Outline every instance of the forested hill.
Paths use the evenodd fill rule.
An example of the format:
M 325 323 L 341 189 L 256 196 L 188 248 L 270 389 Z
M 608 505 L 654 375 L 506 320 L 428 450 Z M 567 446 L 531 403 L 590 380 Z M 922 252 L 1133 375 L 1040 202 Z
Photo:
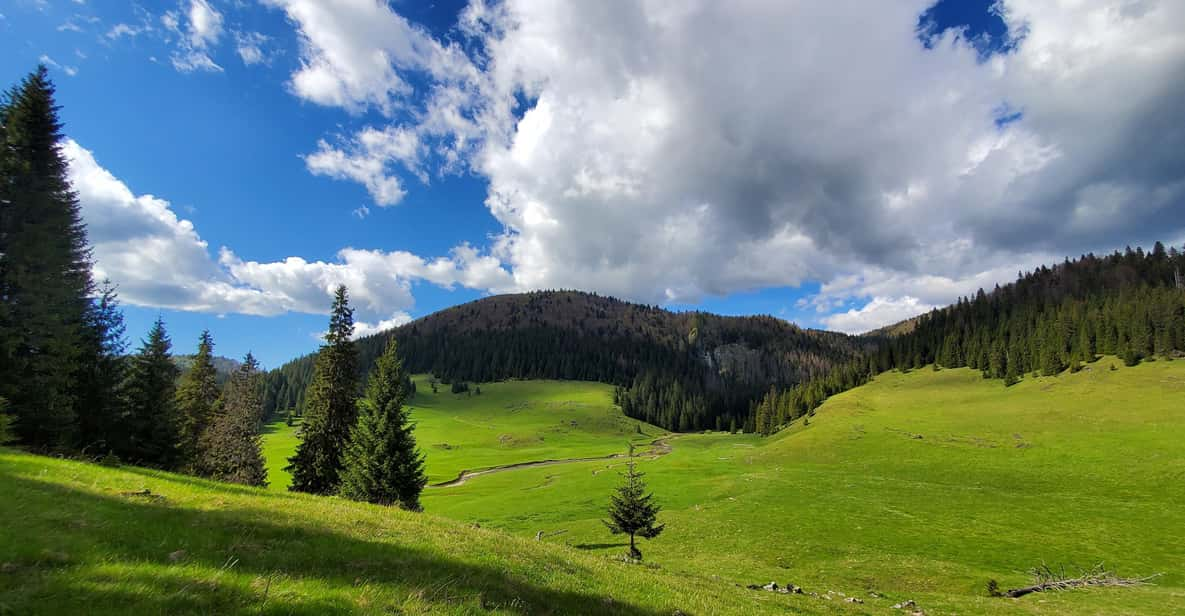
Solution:
M 747 420 L 752 402 L 773 384 L 785 387 L 828 372 L 833 366 L 850 362 L 871 342 L 837 333 L 803 329 L 785 321 L 767 316 L 727 317 L 698 312 L 676 312 L 581 292 L 547 291 L 489 297 L 441 311 L 395 329 L 357 341 L 360 369 L 367 372 L 392 334 L 399 341 L 401 357 L 412 372 L 433 373 L 447 383 L 455 380 L 484 382 L 514 378 L 563 379 L 599 381 L 625 386 L 638 395 L 637 401 L 623 403 L 630 414 L 669 428 L 688 430 L 720 427 Z M 303 407 L 304 392 L 313 372 L 313 354 L 290 362 L 269 374 L 267 403 L 270 411 Z
M 983 376 L 1011 386 L 1033 373 L 1051 377 L 1067 370 L 1076 372 L 1102 355 L 1117 355 L 1129 366 L 1157 358 L 1171 359 L 1185 355 L 1185 252 L 1156 243 L 1151 251 L 1130 248 L 1104 256 L 1088 255 L 1021 275 L 1015 282 L 960 300 L 956 303 L 873 333 L 878 349 L 854 364 L 791 389 L 771 392 L 755 409 L 757 431 L 768 433 L 810 411 L 829 395 L 863 384 L 871 375 L 893 369 L 909 370 L 927 365 L 953 368 L 968 367 L 982 371 Z

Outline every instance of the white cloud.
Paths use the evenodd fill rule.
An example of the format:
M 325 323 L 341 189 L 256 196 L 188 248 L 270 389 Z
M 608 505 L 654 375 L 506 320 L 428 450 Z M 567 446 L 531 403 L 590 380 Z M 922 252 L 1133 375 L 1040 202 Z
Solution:
M 144 27 L 125 23 L 118 23 L 107 32 L 106 37 L 113 40 L 125 37 L 133 38 L 146 31 Z
M 121 297 L 130 304 L 215 313 L 237 313 L 269 316 L 287 312 L 326 313 L 336 285 L 347 284 L 363 332 L 405 321 L 409 310 L 415 306 L 410 283 L 422 280 L 448 288 L 456 285 L 483 290 L 510 284 L 510 277 L 497 260 L 462 243 L 450 256 L 427 260 L 405 251 L 385 251 L 345 248 L 338 252 L 336 262 L 310 261 L 296 256 L 274 262 L 245 261 L 228 248 L 221 248 L 216 262 L 191 221 L 179 218 L 169 202 L 151 195 L 137 195 L 95 160 L 93 153 L 69 139 L 61 146 L 69 164 L 70 180 L 79 197 L 91 244 L 94 249 L 96 279 L 109 278 L 119 285 Z
M 206 0 L 189 0 L 188 6 L 184 11 L 185 22 L 183 27 L 181 14 L 177 11 L 168 11 L 160 17 L 162 26 L 177 37 L 176 49 L 171 53 L 171 63 L 177 71 L 185 73 L 198 71 L 209 72 L 222 72 L 223 68 L 210 55 L 211 51 L 217 44 L 223 32 L 223 15 Z
M 222 33 L 223 15 L 205 0 L 191 0 L 188 12 L 189 28 L 188 34 L 189 42 L 194 48 L 203 49 L 216 44 Z
M 388 319 L 385 319 L 372 324 L 364 321 L 356 321 L 354 324 L 354 332 L 352 338 L 356 339 L 382 332 L 408 323 L 413 320 L 409 314 L 402 312 L 398 312 Z
M 266 4 L 282 9 L 298 29 L 301 39 L 302 65 L 292 76 L 291 88 L 297 96 L 321 105 L 341 107 L 357 113 L 371 106 L 390 116 L 403 106 L 403 99 L 414 90 L 401 71 L 423 71 L 442 79 L 457 76 L 471 70 L 468 59 L 458 47 L 441 44 L 424 31 L 390 9 L 386 3 L 373 0 L 265 0 Z
M 236 45 L 236 50 L 243 63 L 248 66 L 270 63 L 270 57 L 264 50 L 264 45 L 269 41 L 269 37 L 259 32 L 236 32 L 234 34 Z
M 78 74 L 78 68 L 74 66 L 62 65 L 54 60 L 53 58 L 44 54 L 39 57 L 39 62 L 47 66 L 61 70 L 67 75 L 72 77 Z
M 305 157 L 306 166 L 313 174 L 354 181 L 364 185 L 377 205 L 385 207 L 397 204 L 407 194 L 399 177 L 391 173 L 390 165 L 397 162 L 426 182 L 427 177 L 418 171 L 421 146 L 417 133 L 402 127 L 391 127 L 384 130 L 369 128 L 363 129 L 350 142 L 336 148 L 323 140 L 319 142 L 317 151 Z
M 931 1 L 710 4 L 680 1 L 619 4 L 511 0 L 494 4 L 472 2 L 459 23 L 470 52 L 436 41 L 379 2 L 268 0 L 285 10 L 303 38 L 302 65 L 292 76 L 292 92 L 304 99 L 356 113 L 371 107 L 391 117 L 391 129 L 417 133 L 420 150 L 414 169 L 423 171 L 426 150 L 448 170 L 463 164 L 489 179 L 488 210 L 505 227 L 492 252 L 512 273 L 515 288 L 579 287 L 646 301 L 693 301 L 704 296 L 816 280 L 826 283 L 818 305 L 872 297 L 865 309 L 835 317 L 848 328 L 891 317 L 912 306 L 939 305 L 1011 277 L 1037 260 L 1182 234 L 1185 229 L 1185 142 L 1178 103 L 1185 95 L 1185 4 L 1164 0 L 1051 3 L 1034 0 L 1004 0 L 998 7 L 1016 38 L 1014 51 L 981 61 L 979 49 L 953 31 L 933 36 L 929 50 L 915 37 L 918 16 Z M 398 201 L 406 189 L 391 169 L 405 160 L 369 149 L 357 135 L 342 146 L 323 144 L 307 159 L 311 171 L 362 183 L 382 205 Z M 1018 121 L 996 125 L 1002 110 L 1021 112 Z
M 204 52 L 192 50 L 174 52 L 171 56 L 171 61 L 173 66 L 177 71 L 185 73 L 197 71 L 212 72 L 222 72 L 223 68 L 219 65 L 208 55 Z
M 826 317 L 823 321 L 828 329 L 853 334 L 863 333 L 910 318 L 931 310 L 935 307 L 921 302 L 915 297 L 906 296 L 897 298 L 875 297 L 860 309 L 853 309 Z

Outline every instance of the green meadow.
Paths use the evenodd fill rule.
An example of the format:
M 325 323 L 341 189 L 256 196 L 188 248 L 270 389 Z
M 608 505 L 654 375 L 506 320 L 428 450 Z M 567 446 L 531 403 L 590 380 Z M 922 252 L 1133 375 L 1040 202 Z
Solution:
M 645 449 L 639 464 L 661 504 L 665 533 L 641 544 L 645 565 L 622 563 L 625 540 L 609 534 L 599 521 L 623 463 L 620 458 L 512 469 L 425 491 L 420 515 L 345 501 L 231 486 L 128 467 L 117 469 L 22 454 L 0 452 L 0 517 L 7 525 L 0 537 L 0 613 L 346 613 L 616 613 L 627 614 L 906 613 L 891 606 L 911 599 L 927 614 L 1176 614 L 1185 612 L 1185 381 L 1185 362 L 1160 361 L 1112 371 L 1106 357 L 1077 374 L 1027 379 L 1010 389 L 966 369 L 883 374 L 870 384 L 831 398 L 814 417 L 767 438 L 716 433 L 671 435 L 666 448 Z M 482 386 L 482 396 L 420 393 L 412 410 L 433 481 L 453 478 L 462 470 L 538 460 L 603 456 L 622 451 L 627 440 L 649 443 L 664 433 L 621 417 L 606 386 L 586 383 L 509 382 Z M 1123 577 L 1163 574 L 1150 586 L 1043 593 L 1010 600 L 986 595 L 989 578 L 1008 589 L 1030 583 L 1029 568 L 1046 565 L 1072 573 L 1101 563 Z M 268 456 L 286 457 L 295 443 L 292 430 L 282 424 L 266 435 Z M 784 595 L 743 588 L 772 581 L 801 585 L 808 595 Z
M 433 394 L 426 377 L 415 377 L 418 393 L 408 404 L 412 421 L 416 423 L 416 438 L 427 459 L 427 468 L 430 484 L 454 480 L 463 471 L 536 461 L 610 456 L 625 451 L 629 442 L 644 445 L 669 434 L 664 430 L 624 416 L 612 403 L 612 386 L 596 383 L 548 381 L 515 381 L 481 384 L 481 394 L 453 394 L 444 383 Z M 286 489 L 290 476 L 282 471 L 285 459 L 294 453 L 297 443 L 295 430 L 281 421 L 268 425 L 264 435 L 264 447 L 269 469 L 269 482 L 273 488 Z
M 1108 613 L 1172 614 L 1185 612 L 1185 543 L 1178 538 L 1185 527 L 1185 362 L 1157 362 L 1111 372 L 1108 357 L 1078 373 L 1052 378 L 1030 378 L 1009 389 L 968 369 L 883 374 L 869 385 L 833 397 L 807 425 L 800 423 L 770 438 L 721 434 L 685 435 L 671 439 L 671 454 L 641 461 L 651 487 L 665 507 L 666 532 L 641 547 L 648 560 L 668 570 L 731 584 L 790 582 L 817 593 L 860 597 L 869 610 L 911 599 L 929 613 Z M 608 556 L 622 551 L 623 541 L 606 533 L 600 521 L 620 460 L 529 469 L 477 478 L 460 486 L 429 490 L 424 500 L 427 511 L 529 537 L 543 531 L 548 540 Z M 1154 586 L 1050 593 L 1013 600 L 988 597 L 984 586 L 992 578 L 1005 588 L 1028 585 L 1030 568 L 1045 565 L 1073 572 L 1102 563 L 1119 575 L 1137 577 L 1163 573 Z
M 298 429 L 300 423 L 290 426 L 283 420 L 277 420 L 263 426 L 262 435 L 263 453 L 265 460 L 270 490 L 286 492 L 291 480 L 291 474 L 284 468 L 289 464 L 288 458 L 292 456 L 299 443 Z
M 28 615 L 221 614 L 605 614 L 655 616 L 674 614 L 756 614 L 781 612 L 773 598 L 574 550 L 438 517 L 342 500 L 235 486 L 131 467 L 113 468 L 0 449 L 0 520 L 0 614 Z

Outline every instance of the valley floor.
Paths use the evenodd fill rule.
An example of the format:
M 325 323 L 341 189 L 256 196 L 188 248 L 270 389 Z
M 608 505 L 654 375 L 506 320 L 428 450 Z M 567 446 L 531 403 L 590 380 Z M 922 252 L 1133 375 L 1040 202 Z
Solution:
M 1185 614 L 1185 547 L 1179 539 L 1185 518 L 1185 362 L 1156 362 L 1111 371 L 1114 359 L 1105 357 L 1078 374 L 1026 379 L 1010 389 L 966 369 L 882 374 L 873 383 L 830 399 L 812 419 L 767 438 L 716 433 L 673 435 L 666 448 L 641 457 L 640 466 L 663 507 L 664 534 L 642 544 L 646 565 L 623 564 L 624 541 L 599 523 L 624 461 L 619 458 L 528 467 L 474 477 L 458 486 L 430 488 L 423 494 L 426 513 L 417 515 L 355 503 L 228 486 L 130 468 L 115 469 L 8 452 L 0 453 L 0 521 L 0 613 L 122 612 L 319 613 L 332 612 L 722 614 L 787 613 L 906 613 L 891 606 L 912 600 L 927 614 Z M 627 440 L 649 443 L 666 433 L 620 416 L 605 385 L 514 382 L 484 385 L 482 396 L 417 397 L 413 414 L 434 482 L 456 477 L 462 470 L 525 462 L 621 453 Z M 1151 586 L 1034 594 L 1016 600 L 988 597 L 989 578 L 1008 589 L 1029 583 L 1028 569 L 1044 565 L 1074 571 L 1100 564 L 1125 577 L 1164 573 Z M 282 425 L 266 437 L 272 458 L 296 443 L 291 429 Z M 807 595 L 783 595 L 744 588 L 772 581 L 804 587 Z

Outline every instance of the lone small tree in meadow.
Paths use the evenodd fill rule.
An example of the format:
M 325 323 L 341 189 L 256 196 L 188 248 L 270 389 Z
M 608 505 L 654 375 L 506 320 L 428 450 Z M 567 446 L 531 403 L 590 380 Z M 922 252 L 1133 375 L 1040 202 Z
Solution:
M 358 402 L 358 420 L 351 433 L 351 438 L 344 452 L 340 495 L 349 499 L 385 505 L 397 505 L 408 510 L 417 511 L 421 509 L 419 496 L 427 481 L 424 469 L 424 456 L 418 451 L 413 432 L 414 428 L 403 405 L 409 393 L 401 362 L 398 358 L 396 339 L 391 337 L 368 380 L 365 397 Z
M 624 482 L 610 498 L 609 519 L 602 521 L 612 534 L 628 534 L 630 538 L 630 557 L 636 560 L 642 560 L 642 554 L 636 546 L 635 538 L 639 536 L 648 539 L 656 537 L 666 528 L 664 524 L 656 524 L 656 516 L 662 508 L 653 502 L 653 493 L 646 494 L 646 485 L 643 479 L 645 473 L 637 472 L 634 457 L 634 446 L 630 444 L 627 471 L 623 474 Z

